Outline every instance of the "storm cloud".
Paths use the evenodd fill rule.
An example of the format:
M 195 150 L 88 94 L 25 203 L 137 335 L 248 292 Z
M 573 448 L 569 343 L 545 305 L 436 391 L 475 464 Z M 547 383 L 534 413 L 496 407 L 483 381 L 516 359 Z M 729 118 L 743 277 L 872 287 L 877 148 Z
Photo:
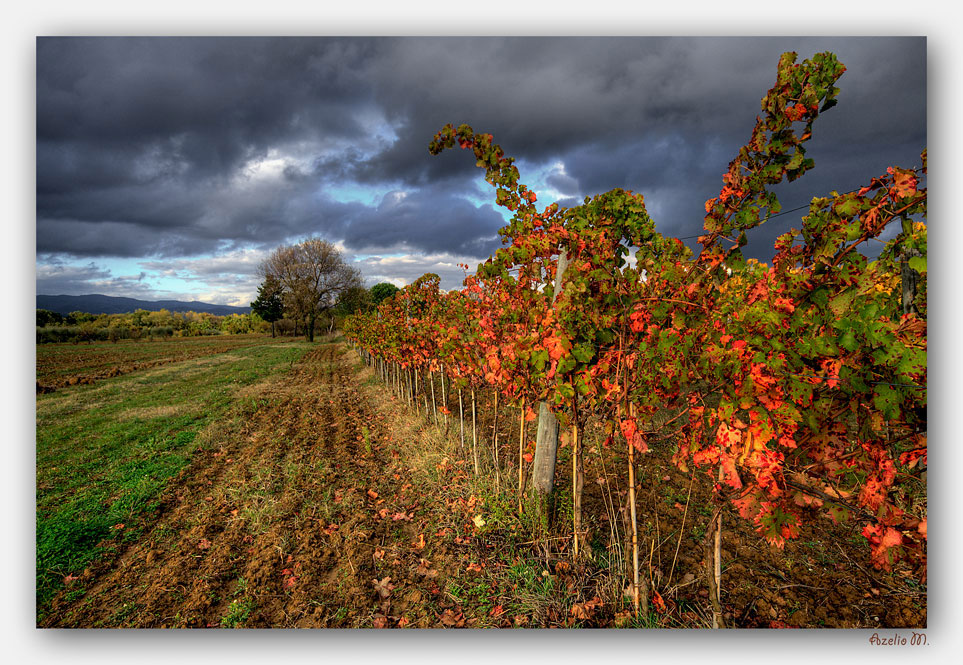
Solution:
M 180 280 L 197 280 L 198 291 L 239 302 L 253 295 L 251 265 L 277 245 L 316 235 L 339 244 L 370 280 L 405 282 L 434 267 L 443 271 L 446 289 L 461 284 L 457 261 L 481 261 L 500 245 L 496 230 L 505 222 L 471 157 L 456 149 L 431 158 L 426 146 L 443 124 L 464 122 L 495 137 L 537 191 L 540 203 L 578 204 L 582 198 L 620 186 L 643 194 L 660 231 L 690 240 L 701 231 L 704 201 L 719 193 L 722 172 L 749 135 L 763 95 L 772 86 L 780 53 L 795 50 L 801 59 L 829 49 L 848 67 L 840 82 L 839 105 L 819 118 L 808 150 L 817 167 L 799 181 L 776 188 L 785 209 L 806 204 L 812 196 L 859 187 L 891 165 L 915 166 L 926 143 L 926 39 L 905 37 L 759 38 L 480 38 L 55 38 L 37 39 L 37 221 L 38 293 L 110 291 L 110 295 L 144 295 L 145 283 L 110 271 L 111 260 L 139 260 L 150 275 L 183 259 Z M 749 253 L 767 261 L 776 235 L 799 223 L 799 213 L 772 219 L 750 237 Z M 248 257 L 216 280 L 200 269 L 220 255 Z

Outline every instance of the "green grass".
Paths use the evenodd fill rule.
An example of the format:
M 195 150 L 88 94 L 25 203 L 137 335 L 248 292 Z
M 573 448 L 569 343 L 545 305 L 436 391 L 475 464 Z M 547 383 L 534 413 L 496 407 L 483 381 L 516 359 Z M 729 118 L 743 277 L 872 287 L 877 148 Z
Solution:
M 210 424 L 231 417 L 232 406 L 245 407 L 236 397 L 236 389 L 285 372 L 313 346 L 304 343 L 266 344 L 186 361 L 37 397 L 36 423 L 37 427 L 37 596 L 38 620 L 42 619 L 46 605 L 63 584 L 63 576 L 80 574 L 84 568 L 122 544 L 138 539 L 149 516 L 158 508 L 158 498 L 168 481 L 187 465 L 193 452 L 204 443 L 198 435 Z
M 226 628 L 241 628 L 250 615 L 256 608 L 256 602 L 252 599 L 248 598 L 243 600 L 235 600 L 231 602 L 226 615 L 221 620 L 221 625 Z

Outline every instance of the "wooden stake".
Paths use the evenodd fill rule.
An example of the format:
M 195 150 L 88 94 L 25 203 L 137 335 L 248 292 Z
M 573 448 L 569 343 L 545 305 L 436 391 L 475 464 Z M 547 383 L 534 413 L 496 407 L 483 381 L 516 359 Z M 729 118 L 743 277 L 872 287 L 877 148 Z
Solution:
M 438 422 L 435 394 L 433 374 L 429 368 L 428 374 L 431 387 L 431 396 L 432 414 L 435 426 L 437 427 L 439 423 Z
M 638 616 L 639 608 L 639 555 L 637 522 L 635 464 L 634 458 L 635 448 L 627 438 L 629 494 L 631 529 L 632 557 L 633 563 L 632 589 L 633 605 L 636 616 Z M 629 409 L 630 418 L 633 412 L 630 404 Z
M 573 518 L 574 554 L 577 559 L 579 555 L 582 525 L 582 494 L 584 482 L 581 454 L 581 444 L 577 422 L 573 422 L 572 429 L 573 484 Z
M 463 455 L 465 448 L 465 439 L 464 416 L 463 403 L 462 390 L 460 387 L 458 391 L 459 402 L 460 424 L 460 434 L 461 448 Z
M 523 496 L 525 483 L 524 466 L 525 430 L 526 430 L 525 409 L 525 400 L 523 399 L 521 404 L 520 413 L 520 431 L 519 442 L 518 465 L 518 505 L 520 514 L 524 512 L 523 503 Z
M 422 393 L 424 402 L 425 410 L 425 414 L 426 422 L 429 418 L 428 392 L 427 389 L 423 389 Z M 419 374 L 421 372 L 416 372 Z
M 475 390 L 472 386 L 471 393 L 472 419 L 473 454 L 474 466 L 476 476 L 479 475 L 480 470 L 477 446 L 476 406 Z
M 710 597 L 712 608 L 713 629 L 719 629 L 725 627 L 722 617 L 721 594 L 721 543 L 722 521 L 722 512 L 720 507 L 714 525 L 714 541 L 712 561 L 709 565 L 710 587 Z M 723 481 L 723 474 L 721 466 L 718 473 L 719 482 Z
M 446 369 L 443 363 L 441 366 L 441 376 L 442 398 L 444 411 L 445 433 L 447 436 L 449 429 L 449 423 L 447 393 L 445 378 L 446 378 Z
M 495 469 L 496 483 L 496 487 L 500 487 L 500 474 L 498 448 L 498 433 L 497 429 L 498 413 L 498 391 L 496 387 L 494 395 L 494 403 L 493 408 L 494 412 L 493 421 L 493 456 Z
M 420 372 L 416 370 L 418 369 L 412 368 L 412 370 L 414 377 L 414 387 L 413 400 L 416 409 L 420 412 L 420 407 L 418 406 L 418 402 L 416 398 L 420 391 L 419 378 Z

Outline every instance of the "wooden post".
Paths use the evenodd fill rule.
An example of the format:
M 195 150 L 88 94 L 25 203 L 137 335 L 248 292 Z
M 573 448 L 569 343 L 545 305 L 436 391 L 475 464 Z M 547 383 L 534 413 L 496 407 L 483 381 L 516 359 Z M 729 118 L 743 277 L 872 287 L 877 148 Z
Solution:
M 710 528 L 714 528 L 714 540 L 711 561 L 707 559 L 708 574 L 710 581 L 710 599 L 712 607 L 712 628 L 717 629 L 726 627 L 722 618 L 721 593 L 721 544 L 722 522 L 722 512 L 720 508 L 714 523 Z M 724 477 L 721 466 L 718 473 L 718 481 L 722 481 Z
M 429 418 L 428 392 L 426 388 L 423 388 L 422 392 L 423 396 L 425 410 L 425 414 L 426 422 Z M 420 374 L 420 371 L 416 370 L 416 374 Z
M 539 508 L 544 526 L 548 526 L 552 512 L 551 506 L 558 444 L 558 421 L 545 402 L 540 402 L 539 407 L 535 456 L 533 462 L 532 483 L 539 500 Z M 568 252 L 563 252 L 559 257 L 553 291 L 552 306 L 556 302 L 563 282 L 564 275 L 569 263 Z
M 635 474 L 634 447 L 627 437 L 629 493 L 633 569 L 632 586 L 633 605 L 636 616 L 638 616 L 639 606 L 639 557 L 635 487 L 636 483 Z M 628 411 L 631 415 L 631 406 Z
M 416 368 L 413 367 L 411 371 L 413 372 L 414 380 L 414 391 L 412 395 L 412 400 L 414 403 L 416 409 L 420 412 L 420 408 L 418 405 L 417 396 L 420 390 L 419 382 L 419 378 L 420 372 L 418 372 Z
M 460 387 L 458 390 L 459 403 L 460 423 L 460 436 L 461 448 L 463 455 L 465 448 L 465 439 L 464 416 L 462 390 Z
M 918 313 L 914 303 L 916 294 L 919 277 L 919 273 L 909 266 L 909 258 L 921 256 L 917 249 L 904 249 L 901 258 L 901 305 L 903 314 Z M 901 221 L 902 225 L 902 230 L 905 235 L 909 235 L 912 231 L 912 221 L 908 218 L 904 216 Z
M 445 433 L 447 437 L 449 430 L 449 419 L 448 410 L 447 391 L 445 379 L 446 377 L 446 370 L 443 363 L 441 366 L 441 376 L 442 398 L 444 411 Z
M 435 426 L 437 427 L 439 423 L 438 424 L 437 410 L 435 396 L 434 381 L 433 374 L 429 368 L 428 374 L 431 387 L 431 398 L 432 414 Z
M 629 496 L 632 539 L 633 567 L 633 580 L 632 587 L 634 608 L 637 616 L 640 608 L 645 615 L 648 611 L 648 585 L 643 589 L 640 583 L 639 540 L 638 536 L 636 482 L 635 467 L 635 448 L 629 441 L 628 446 Z M 630 418 L 635 418 L 635 412 L 634 405 L 630 403 L 627 410 Z
M 496 388 L 494 393 L 493 404 L 494 415 L 493 416 L 493 445 L 492 443 L 496 480 L 496 487 L 500 487 L 500 473 L 499 464 L 497 423 L 498 419 L 498 389 Z
M 523 397 L 520 410 L 520 429 L 519 442 L 518 465 L 518 501 L 519 513 L 523 513 L 523 498 L 525 481 L 524 470 L 524 459 L 525 437 L 526 422 L 525 401 Z
M 573 470 L 572 474 L 573 490 L 573 545 L 575 558 L 579 557 L 582 525 L 582 515 L 581 504 L 584 481 L 580 447 L 579 428 L 573 416 L 572 435 L 572 454 Z
M 477 436 L 476 413 L 476 400 L 474 387 L 471 387 L 472 420 L 473 454 L 475 475 L 479 475 L 480 469 L 477 446 Z

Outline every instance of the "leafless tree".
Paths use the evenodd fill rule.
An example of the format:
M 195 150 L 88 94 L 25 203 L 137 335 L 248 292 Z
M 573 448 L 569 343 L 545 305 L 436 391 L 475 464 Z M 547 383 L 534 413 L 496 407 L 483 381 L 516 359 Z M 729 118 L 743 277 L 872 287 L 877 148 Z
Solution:
M 318 316 L 335 305 L 339 296 L 343 291 L 362 284 L 361 272 L 346 263 L 342 254 L 332 243 L 318 238 L 310 238 L 295 245 L 278 247 L 260 266 L 261 277 L 272 276 L 282 284 L 285 309 L 289 316 L 304 322 L 307 340 L 314 341 L 315 322 Z

